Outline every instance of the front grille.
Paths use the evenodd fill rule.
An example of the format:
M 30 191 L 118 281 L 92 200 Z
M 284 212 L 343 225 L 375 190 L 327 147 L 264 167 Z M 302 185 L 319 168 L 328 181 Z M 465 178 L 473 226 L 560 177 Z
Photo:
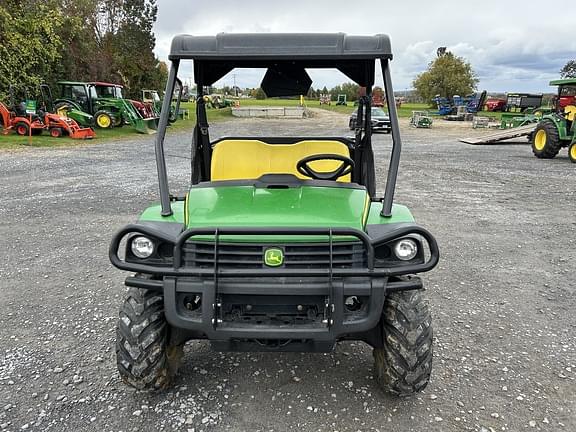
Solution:
M 391 124 L 389 122 L 385 121 L 373 121 L 372 124 L 373 127 L 387 127 Z
M 330 248 L 328 243 L 260 244 L 232 243 L 219 243 L 218 250 L 218 267 L 222 269 L 257 269 L 268 268 L 264 263 L 264 252 L 270 248 L 277 248 L 282 250 L 284 255 L 284 261 L 281 268 L 306 269 L 318 269 L 330 267 Z M 333 268 L 357 268 L 365 266 L 366 256 L 363 245 L 358 242 L 334 242 L 332 246 L 332 262 Z M 214 243 L 208 242 L 185 242 L 182 253 L 184 267 L 214 268 Z

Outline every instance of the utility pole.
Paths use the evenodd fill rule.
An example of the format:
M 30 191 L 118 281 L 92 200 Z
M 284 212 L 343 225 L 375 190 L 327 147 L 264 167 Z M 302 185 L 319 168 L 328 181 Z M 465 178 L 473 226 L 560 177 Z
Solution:
M 237 97 L 238 96 L 236 84 L 236 73 L 233 73 L 233 81 L 235 97 Z

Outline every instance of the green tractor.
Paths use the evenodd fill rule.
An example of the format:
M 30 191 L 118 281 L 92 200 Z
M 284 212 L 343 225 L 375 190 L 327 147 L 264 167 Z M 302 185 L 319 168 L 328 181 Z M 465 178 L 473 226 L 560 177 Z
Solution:
M 393 56 L 388 35 L 354 36 L 342 34 L 219 34 L 215 36 L 175 36 L 169 57 L 171 64 L 165 95 L 172 95 L 181 61 L 193 60 L 198 94 L 191 155 L 191 185 L 181 194 L 170 194 L 166 165 L 164 140 L 170 114 L 170 100 L 165 96 L 155 146 L 159 185 L 159 203 L 146 208 L 136 224 L 127 225 L 114 235 L 108 253 L 113 266 L 131 273 L 124 281 L 129 289 L 120 310 L 116 331 L 117 366 L 124 382 L 139 389 L 166 388 L 173 379 L 186 341 L 204 339 L 217 351 L 329 352 L 342 340 L 361 340 L 373 348 L 375 379 L 381 388 L 400 397 L 425 389 L 431 375 L 433 337 L 431 315 L 419 273 L 434 269 L 440 257 L 437 242 L 429 231 L 415 223 L 409 208 L 393 202 L 401 149 L 401 140 L 389 65 Z M 306 68 L 337 69 L 368 90 L 359 103 L 355 137 L 233 137 L 210 140 L 203 90 L 237 68 L 267 68 L 261 87 L 270 98 L 306 94 L 312 83 Z M 393 141 L 383 198 L 377 195 L 370 105 L 377 61 L 382 70 Z
M 347 106 L 347 95 L 345 94 L 338 94 L 337 97 L 336 105 L 340 106 Z
M 144 89 L 146 90 L 142 90 L 142 99 L 141 103 L 147 107 L 154 116 L 159 117 L 162 109 L 163 100 L 160 96 L 157 90 Z M 180 79 L 177 79 L 177 83 L 175 93 L 173 96 L 173 103 L 171 103 L 170 112 L 169 123 L 173 123 L 177 121 L 181 103 L 183 100 L 183 93 L 184 87 Z
M 151 90 L 147 89 L 142 91 L 142 102 L 147 105 L 148 105 L 155 115 L 159 116 L 161 112 L 162 100 L 157 90 Z
M 50 86 L 46 84 L 40 84 L 40 95 L 44 105 L 44 108 L 48 111 L 59 115 L 63 117 L 67 117 L 72 119 L 79 125 L 83 127 L 89 127 L 91 128 L 95 126 L 94 116 L 85 111 L 77 105 L 69 103 L 65 104 L 61 103 L 61 100 L 56 106 Z
M 559 152 L 561 148 L 568 147 L 568 152 L 571 162 L 576 163 L 576 78 L 552 80 L 549 85 L 558 86 L 558 94 L 556 100 L 553 113 L 544 114 L 540 120 L 532 136 L 532 150 L 535 156 L 539 158 L 548 159 L 554 158 Z
M 203 98 L 207 106 L 214 109 L 219 109 L 228 108 L 233 106 L 233 101 L 220 94 L 213 94 L 209 95 L 204 95 Z
M 54 100 L 55 111 L 69 110 L 78 110 L 93 115 L 95 126 L 104 129 L 123 126 L 125 124 L 131 124 L 139 133 L 153 133 L 157 122 L 153 119 L 144 119 L 128 100 L 122 98 L 121 87 L 112 84 L 102 83 L 90 83 L 66 81 L 61 81 L 57 83 L 59 87 L 59 97 Z M 103 93 L 102 86 L 112 90 L 107 93 Z

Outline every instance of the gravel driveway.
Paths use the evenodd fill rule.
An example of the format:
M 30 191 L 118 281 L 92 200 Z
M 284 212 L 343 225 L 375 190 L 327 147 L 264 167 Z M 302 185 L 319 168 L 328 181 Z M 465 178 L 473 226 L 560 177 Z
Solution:
M 70 148 L 30 149 L 0 153 L 0 386 L 0 430 L 5 431 L 334 431 L 576 431 L 576 243 L 576 166 L 569 162 L 565 150 L 554 160 L 537 160 L 525 142 L 476 147 L 458 143 L 456 137 L 470 133 L 459 126 L 444 126 L 437 122 L 431 130 L 409 129 L 403 121 L 405 144 L 396 197 L 397 201 L 411 206 L 417 220 L 437 236 L 443 256 L 437 269 L 424 276 L 432 306 L 436 338 L 433 379 L 425 391 L 411 398 L 398 400 L 381 393 L 371 377 L 372 351 L 361 343 L 341 343 L 332 354 L 247 354 L 211 352 L 205 341 L 187 344 L 184 362 L 173 390 L 157 394 L 136 393 L 121 383 L 116 372 L 114 348 L 116 313 L 124 295 L 124 273 L 112 267 L 106 255 L 112 232 L 133 220 L 158 195 L 152 137 Z M 214 124 L 211 137 L 246 134 L 281 135 L 300 129 L 302 135 L 349 135 L 346 116 L 327 113 L 303 121 L 235 120 Z M 173 192 L 184 192 L 188 177 L 189 133 L 169 136 L 169 172 Z M 390 136 L 374 135 L 380 177 L 384 180 Z

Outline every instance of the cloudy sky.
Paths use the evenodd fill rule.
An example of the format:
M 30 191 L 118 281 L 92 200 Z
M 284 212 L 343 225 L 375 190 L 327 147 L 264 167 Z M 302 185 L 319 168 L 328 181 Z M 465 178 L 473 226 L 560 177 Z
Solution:
M 167 59 L 171 39 L 175 34 L 211 35 L 221 32 L 343 32 L 351 34 L 366 34 L 387 33 L 391 37 L 394 60 L 392 64 L 393 83 L 396 90 L 409 89 L 415 76 L 426 69 L 428 63 L 435 58 L 437 47 L 443 46 L 469 61 L 480 80 L 479 89 L 504 92 L 511 91 L 545 92 L 551 90 L 547 81 L 557 78 L 559 69 L 569 60 L 576 59 L 576 5 L 575 1 L 556 0 L 552 2 L 529 0 L 441 1 L 405 0 L 401 1 L 375 0 L 356 1 L 320 0 L 259 1 L 255 0 L 158 0 L 159 11 L 155 30 L 157 41 L 156 52 L 162 61 Z M 219 85 L 232 85 L 234 81 L 241 87 L 256 87 L 261 74 L 241 70 L 220 80 Z M 330 87 L 348 80 L 338 73 L 317 72 L 311 74 L 314 87 Z M 192 77 L 191 64 L 183 64 L 180 75 L 186 80 Z

